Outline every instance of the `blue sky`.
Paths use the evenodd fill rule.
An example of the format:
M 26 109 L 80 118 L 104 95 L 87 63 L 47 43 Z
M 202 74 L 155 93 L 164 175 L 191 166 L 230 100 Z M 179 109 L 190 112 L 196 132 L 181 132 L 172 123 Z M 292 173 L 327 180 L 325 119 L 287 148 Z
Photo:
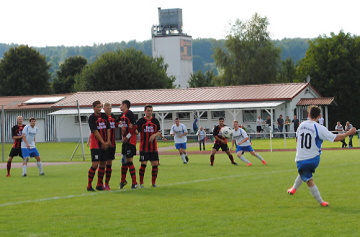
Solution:
M 360 35 L 360 29 L 358 25 L 360 18 L 356 1 L 310 0 L 297 1 L 281 0 L 238 0 L 206 1 L 184 0 L 180 1 L 166 0 L 140 0 L 136 1 L 126 0 L 70 0 L 2 0 L 0 19 L 1 24 L 0 33 L 0 43 L 9 43 L 26 44 L 30 46 L 54 46 L 63 45 L 67 46 L 86 45 L 134 40 L 141 41 L 151 39 L 151 26 L 158 23 L 158 6 L 163 9 L 172 8 L 182 8 L 184 32 L 195 38 L 214 38 L 218 39 L 225 38 L 229 28 L 229 24 L 237 19 L 245 21 L 250 19 L 256 12 L 262 17 L 267 17 L 270 24 L 269 29 L 272 39 L 295 38 L 295 37 L 312 38 L 322 35 L 330 36 L 331 31 L 337 34 L 340 30 L 356 35 Z

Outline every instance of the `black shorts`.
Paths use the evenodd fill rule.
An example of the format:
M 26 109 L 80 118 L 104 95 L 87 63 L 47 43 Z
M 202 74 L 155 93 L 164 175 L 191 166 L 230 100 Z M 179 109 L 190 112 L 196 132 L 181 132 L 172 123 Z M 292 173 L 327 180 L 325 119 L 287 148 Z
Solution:
M 219 151 L 220 147 L 222 150 L 223 151 L 228 151 L 229 149 L 228 145 L 226 144 L 220 144 L 222 145 L 215 143 L 213 147 L 211 147 L 217 151 Z
M 9 157 L 11 157 L 20 156 L 22 159 L 22 152 L 21 148 L 16 148 L 12 147 L 11 152 L 10 150 Z
M 106 161 L 107 159 L 107 150 L 100 149 L 98 148 L 94 148 L 96 149 L 91 149 L 91 155 L 93 163 L 95 161 Z
M 139 161 L 141 162 L 142 161 L 159 161 L 159 156 L 157 151 L 155 152 L 144 152 L 140 151 L 140 157 Z
M 131 158 L 135 156 L 136 154 L 136 146 L 135 146 L 132 144 L 127 143 L 123 143 L 122 146 L 122 154 L 126 156 L 126 158 Z
M 109 147 L 107 150 L 107 160 L 113 160 L 115 159 L 115 155 L 116 147 Z
M 257 132 L 261 132 L 262 128 L 262 126 L 258 126 L 256 127 L 257 131 Z

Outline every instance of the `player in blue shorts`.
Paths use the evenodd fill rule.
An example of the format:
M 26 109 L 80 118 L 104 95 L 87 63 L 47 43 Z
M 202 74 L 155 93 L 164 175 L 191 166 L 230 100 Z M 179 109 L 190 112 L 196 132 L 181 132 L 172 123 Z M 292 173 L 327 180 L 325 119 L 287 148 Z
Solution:
M 174 136 L 174 140 L 176 149 L 178 150 L 181 158 L 184 164 L 187 164 L 189 159 L 188 158 L 186 152 L 187 146 L 186 148 L 187 137 L 188 131 L 186 127 L 182 122 L 181 124 L 179 118 L 175 118 L 175 124 L 173 125 L 172 126 L 170 130 L 170 135 Z
M 320 108 L 316 106 L 310 106 L 308 110 L 309 112 L 308 116 L 309 120 L 302 122 L 298 128 L 296 134 L 297 144 L 295 161 L 297 165 L 298 174 L 292 187 L 287 190 L 288 194 L 294 195 L 302 183 L 306 182 L 311 194 L 318 201 L 321 206 L 327 206 L 330 204 L 323 200 L 317 187 L 313 180 L 313 175 L 320 161 L 321 147 L 323 140 L 334 141 L 340 141 L 344 139 L 348 136 L 356 133 L 356 128 L 351 129 L 345 133 L 336 135 L 332 133 L 324 126 L 319 124 L 318 121 L 320 117 Z
M 244 152 L 250 152 L 250 154 L 256 157 L 265 165 L 268 163 L 259 155 L 259 154 L 255 152 L 251 145 L 250 138 L 247 134 L 245 130 L 239 127 L 239 124 L 237 120 L 233 121 L 233 128 L 234 126 L 232 141 L 232 150 L 235 144 L 236 146 L 236 153 L 239 158 L 246 163 L 247 166 L 251 166 L 253 164 L 249 161 L 243 156 Z
M 35 157 L 37 166 L 39 170 L 39 175 L 44 175 L 39 153 L 36 147 L 35 140 L 36 135 L 39 129 L 35 126 L 36 122 L 36 118 L 30 118 L 29 120 L 30 124 L 25 126 L 23 130 L 22 131 L 22 139 L 21 146 L 23 161 L 22 174 L 23 178 L 27 176 L 27 164 L 30 158 L 31 157 Z

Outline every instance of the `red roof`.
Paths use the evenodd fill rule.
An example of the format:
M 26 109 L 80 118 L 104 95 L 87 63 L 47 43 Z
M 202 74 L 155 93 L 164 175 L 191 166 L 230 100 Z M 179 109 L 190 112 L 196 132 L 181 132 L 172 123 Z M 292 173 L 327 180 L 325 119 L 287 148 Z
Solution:
M 56 104 L 54 103 L 31 104 L 27 104 L 23 103 L 33 98 L 37 98 L 56 97 L 66 97 L 72 95 L 70 94 L 58 94 L 54 95 L 36 95 L 16 96 L 6 96 L 0 97 L 0 108 L 1 110 L 1 105 L 4 105 L 4 109 L 7 110 L 11 110 L 38 109 L 51 109 L 53 104 Z
M 323 97 L 321 98 L 304 98 L 300 99 L 300 100 L 297 104 L 297 106 L 301 106 L 316 105 L 329 105 L 334 101 L 334 97 Z
M 196 103 L 208 103 L 231 102 L 273 101 L 284 100 L 291 100 L 307 87 L 311 85 L 307 83 L 288 83 L 284 84 L 247 85 L 240 86 L 212 87 L 177 89 L 160 89 L 136 90 L 89 92 L 78 92 L 67 97 L 54 105 L 53 108 L 70 107 L 76 107 L 76 101 L 79 101 L 79 105 L 85 107 L 91 107 L 94 100 L 99 100 L 103 103 L 108 102 L 114 105 L 119 105 L 124 100 L 129 100 L 133 105 L 156 104 L 173 104 Z

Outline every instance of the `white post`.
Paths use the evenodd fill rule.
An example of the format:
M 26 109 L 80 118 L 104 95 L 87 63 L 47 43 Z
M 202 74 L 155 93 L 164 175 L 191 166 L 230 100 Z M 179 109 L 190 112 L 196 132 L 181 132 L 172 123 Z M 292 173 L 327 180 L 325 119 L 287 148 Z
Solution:
M 78 117 L 79 122 L 80 134 L 80 139 L 81 143 L 82 151 L 83 160 L 85 160 L 84 144 L 83 137 L 82 124 L 81 119 L 80 108 L 78 100 L 75 102 L 77 103 Z
M 5 155 L 4 151 L 5 153 L 5 132 L 4 111 L 4 105 L 2 105 L 1 122 L 1 134 L 2 150 L 2 161 L 4 162 Z

